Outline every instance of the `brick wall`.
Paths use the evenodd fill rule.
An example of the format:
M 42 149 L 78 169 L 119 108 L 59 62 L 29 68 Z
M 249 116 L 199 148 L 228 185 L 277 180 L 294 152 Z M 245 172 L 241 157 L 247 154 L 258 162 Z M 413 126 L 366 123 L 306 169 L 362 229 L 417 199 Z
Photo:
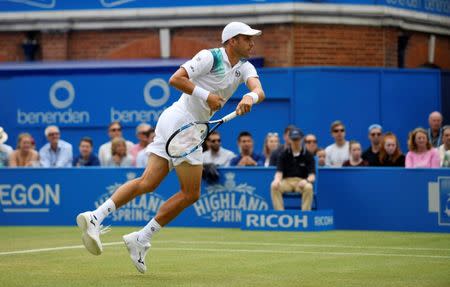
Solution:
M 397 28 L 338 25 L 298 24 L 275 24 L 254 26 L 263 30 L 263 35 L 255 39 L 255 55 L 264 57 L 266 66 L 271 67 L 302 66 L 364 66 L 397 67 L 397 53 L 398 37 L 406 33 L 410 36 L 405 55 L 405 67 L 414 68 L 426 63 L 428 56 L 428 42 L 429 34 L 416 32 L 403 31 Z M 44 60 L 119 59 L 160 58 L 159 30 L 155 29 L 119 29 L 110 30 L 52 32 L 40 32 L 37 37 L 41 45 L 41 51 L 38 58 Z M 202 49 L 220 46 L 221 40 L 221 27 L 189 27 L 171 29 L 171 57 L 178 58 L 189 58 Z M 26 34 L 22 32 L 0 32 L 0 61 L 20 61 L 24 59 L 21 44 Z M 435 63 L 443 68 L 450 69 L 450 36 L 436 36 L 436 46 Z

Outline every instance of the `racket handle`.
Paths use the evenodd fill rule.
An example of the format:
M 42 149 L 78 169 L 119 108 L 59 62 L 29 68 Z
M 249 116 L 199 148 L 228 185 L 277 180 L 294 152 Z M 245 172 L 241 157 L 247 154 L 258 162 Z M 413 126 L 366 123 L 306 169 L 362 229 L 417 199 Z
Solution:
M 237 116 L 236 111 L 233 111 L 233 112 L 227 115 L 222 118 L 223 122 L 227 122 L 233 119 Z

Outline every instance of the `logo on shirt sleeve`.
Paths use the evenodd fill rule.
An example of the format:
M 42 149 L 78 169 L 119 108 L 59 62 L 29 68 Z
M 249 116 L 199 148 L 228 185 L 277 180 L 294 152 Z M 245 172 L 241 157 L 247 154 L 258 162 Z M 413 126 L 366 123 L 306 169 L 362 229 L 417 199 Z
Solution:
M 241 76 L 241 74 L 240 70 L 236 70 L 235 73 L 235 75 L 237 78 Z

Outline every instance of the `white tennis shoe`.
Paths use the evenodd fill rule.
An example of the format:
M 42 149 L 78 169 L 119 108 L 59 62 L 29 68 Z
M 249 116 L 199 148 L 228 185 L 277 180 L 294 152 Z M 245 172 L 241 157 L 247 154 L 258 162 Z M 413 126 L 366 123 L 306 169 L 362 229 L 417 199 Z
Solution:
M 88 251 L 94 255 L 99 255 L 103 252 L 102 244 L 100 238 L 100 234 L 105 233 L 101 230 L 102 226 L 99 223 L 97 219 L 92 212 L 88 211 L 83 213 L 78 214 L 76 220 L 78 226 L 82 232 L 82 240 L 84 245 Z
M 144 244 L 138 241 L 138 232 L 134 232 L 123 236 L 123 240 L 128 250 L 131 259 L 137 270 L 141 273 L 145 273 L 147 268 L 145 262 L 145 258 L 147 253 L 151 246 L 151 243 Z

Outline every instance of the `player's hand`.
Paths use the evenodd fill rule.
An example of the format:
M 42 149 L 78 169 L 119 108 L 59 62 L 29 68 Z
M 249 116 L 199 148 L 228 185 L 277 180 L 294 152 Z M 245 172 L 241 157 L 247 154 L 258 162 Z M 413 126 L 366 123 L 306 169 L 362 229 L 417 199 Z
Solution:
M 206 101 L 212 113 L 213 112 L 219 110 L 223 105 L 225 101 L 223 98 L 216 94 L 210 93 L 208 96 L 207 101 Z
M 274 180 L 272 183 L 272 187 L 276 189 L 278 189 L 280 186 L 281 181 L 279 180 Z
M 251 111 L 251 108 L 253 104 L 253 99 L 251 96 L 247 95 L 245 95 L 239 103 L 236 108 L 236 111 L 237 115 L 243 115 Z

